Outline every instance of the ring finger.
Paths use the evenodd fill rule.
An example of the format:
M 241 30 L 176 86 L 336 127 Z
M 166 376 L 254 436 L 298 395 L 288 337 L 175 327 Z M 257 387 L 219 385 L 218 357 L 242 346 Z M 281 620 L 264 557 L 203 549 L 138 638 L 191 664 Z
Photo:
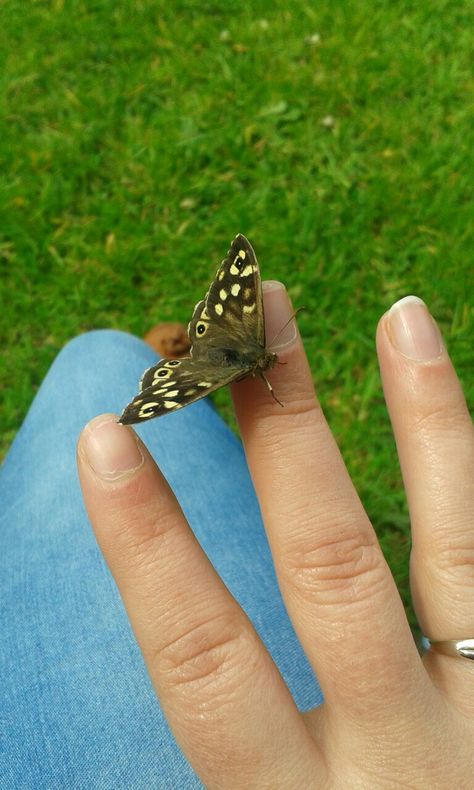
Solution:
M 474 532 L 472 522 L 474 507 L 474 431 L 461 388 L 437 327 L 424 304 L 415 297 L 407 297 L 396 304 L 381 320 L 378 331 L 378 349 L 385 394 L 394 430 L 410 511 L 413 547 L 411 561 L 412 587 L 415 609 L 424 633 L 435 641 L 474 637 Z M 446 657 L 431 653 L 429 658 L 438 673 L 448 667 L 451 679 L 455 677 L 453 664 Z M 454 662 L 462 676 L 469 662 Z

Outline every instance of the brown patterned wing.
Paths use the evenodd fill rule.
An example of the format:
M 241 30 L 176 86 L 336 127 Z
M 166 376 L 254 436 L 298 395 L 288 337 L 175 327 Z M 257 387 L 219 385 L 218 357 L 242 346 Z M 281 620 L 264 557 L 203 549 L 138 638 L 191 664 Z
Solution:
M 261 279 L 255 254 L 249 242 L 243 235 L 239 234 L 235 238 L 227 255 L 220 266 L 206 296 L 196 306 L 188 328 L 188 333 L 192 344 L 191 355 L 196 358 L 207 354 L 210 347 L 237 349 L 241 351 L 265 347 L 265 334 Z
M 128 424 L 140 423 L 152 418 L 175 411 L 204 397 L 213 391 L 239 378 L 247 372 L 239 367 L 212 367 L 192 358 L 186 358 L 177 360 L 163 359 L 156 365 L 145 372 L 142 381 L 143 387 L 137 396 L 128 404 L 119 418 L 119 423 Z

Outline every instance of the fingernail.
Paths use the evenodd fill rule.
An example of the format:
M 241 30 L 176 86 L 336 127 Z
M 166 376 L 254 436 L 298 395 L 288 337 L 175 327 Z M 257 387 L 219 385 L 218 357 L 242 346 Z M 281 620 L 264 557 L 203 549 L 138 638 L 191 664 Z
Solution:
M 93 419 L 85 428 L 81 443 L 81 448 L 92 470 L 101 478 L 108 481 L 114 481 L 131 474 L 141 467 L 144 462 L 144 458 L 138 445 L 136 434 L 128 427 L 117 423 L 115 415 L 102 415 Z
M 277 281 L 265 281 L 263 284 L 263 292 L 265 315 L 265 330 L 267 347 L 276 352 L 290 346 L 296 339 L 298 334 L 296 323 L 296 319 L 290 320 L 294 313 L 294 311 L 286 290 L 283 284 Z
M 443 344 L 440 332 L 435 322 L 423 301 L 416 296 L 410 295 L 396 302 L 388 312 L 389 332 L 393 345 L 405 356 L 416 361 L 425 362 L 438 358 L 443 350 Z

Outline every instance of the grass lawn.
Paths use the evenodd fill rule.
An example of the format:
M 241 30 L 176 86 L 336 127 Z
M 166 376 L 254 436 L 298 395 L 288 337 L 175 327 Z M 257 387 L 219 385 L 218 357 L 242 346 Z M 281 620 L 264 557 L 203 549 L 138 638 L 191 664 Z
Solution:
M 234 235 L 240 231 L 253 241 L 264 277 L 285 280 L 295 303 L 308 308 L 298 319 L 322 403 L 409 609 L 407 574 L 409 524 L 394 445 L 382 395 L 374 347 L 376 320 L 395 300 L 411 292 L 423 297 L 439 322 L 468 396 L 472 397 L 472 265 L 473 223 L 471 198 L 474 140 L 472 111 L 472 6 L 468 0 L 434 0 L 430 3 L 366 0 L 303 2 L 148 1 L 13 0 L 0 4 L 0 146 L 1 450 L 5 453 L 53 357 L 68 339 L 91 328 L 116 327 L 141 335 L 158 320 L 188 320 Z M 227 392 L 216 399 L 227 419 L 232 419 Z

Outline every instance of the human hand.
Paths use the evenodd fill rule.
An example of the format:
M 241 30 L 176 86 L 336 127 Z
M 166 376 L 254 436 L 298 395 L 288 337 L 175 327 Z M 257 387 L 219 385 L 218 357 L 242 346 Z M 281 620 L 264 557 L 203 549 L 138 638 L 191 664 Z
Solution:
M 297 634 L 324 692 L 325 704 L 304 715 L 300 714 L 272 661 L 249 622 L 214 571 L 191 532 L 176 499 L 143 444 L 130 429 L 103 415 L 87 425 L 78 444 L 78 464 L 85 502 L 98 541 L 117 584 L 161 704 L 179 744 L 199 777 L 210 788 L 467 788 L 474 774 L 474 661 L 429 652 L 421 659 L 414 643 L 397 589 L 317 400 L 301 342 L 291 323 L 280 340 L 279 360 L 289 363 L 272 370 L 271 381 L 286 408 L 277 407 L 260 381 L 248 380 L 233 387 L 235 406 L 248 461 L 266 529 L 284 602 Z M 424 633 L 436 640 L 474 637 L 474 532 L 471 525 L 474 508 L 474 434 L 462 391 L 437 330 L 425 307 L 412 298 L 404 300 L 381 318 L 377 333 L 377 347 L 387 405 L 393 425 L 410 511 L 412 531 L 411 580 L 415 610 Z M 273 283 L 264 293 L 269 338 L 291 312 L 285 292 Z

